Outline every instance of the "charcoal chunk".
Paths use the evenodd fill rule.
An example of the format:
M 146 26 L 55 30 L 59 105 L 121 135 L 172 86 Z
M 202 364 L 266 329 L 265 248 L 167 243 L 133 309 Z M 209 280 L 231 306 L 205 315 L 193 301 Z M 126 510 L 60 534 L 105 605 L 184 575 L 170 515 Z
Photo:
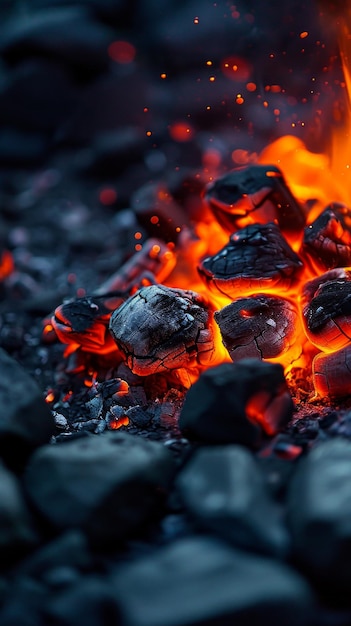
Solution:
M 45 614 L 48 598 L 47 590 L 44 585 L 26 577 L 21 577 L 13 581 L 7 595 L 6 601 L 0 613 L 0 623 L 4 626 L 45 626 L 47 623 Z
M 99 436 L 88 436 L 81 439 L 54 446 L 44 446 L 33 455 L 26 471 L 25 478 L 26 491 L 32 503 L 53 528 L 59 530 L 81 527 L 87 532 L 91 540 L 103 544 L 107 542 L 113 543 L 131 534 L 151 518 L 158 515 L 173 472 L 173 459 L 171 454 L 160 444 L 119 432 L 109 432 Z
M 51 620 L 50 623 L 57 624 L 61 626 L 70 626 L 83 623 L 86 626 L 100 626 L 103 624 L 120 624 L 120 617 L 118 607 L 108 583 L 103 577 L 93 576 L 88 576 L 53 597 L 49 603 L 46 612 L 47 617 Z
M 195 519 L 200 527 L 210 530 L 231 542 L 237 547 L 269 555 L 281 557 L 286 555 L 288 547 L 288 534 L 281 521 L 279 513 L 267 489 L 259 466 L 251 453 L 241 446 L 230 445 L 211 448 L 201 448 L 195 453 L 177 478 L 177 485 L 186 508 Z
M 303 263 L 288 244 L 275 223 L 255 224 L 247 226 L 232 234 L 228 244 L 212 257 L 208 257 L 203 260 L 198 268 L 200 275 L 211 290 L 233 298 L 239 295 L 249 295 L 277 287 L 281 292 L 289 290 L 293 287 L 302 271 Z
M 254 357 L 265 359 L 270 359 L 292 353 L 292 348 L 295 347 L 299 328 L 298 322 L 299 316 L 298 310 L 292 302 L 269 294 L 257 294 L 246 298 L 239 298 L 219 311 L 215 312 L 214 317 L 220 328 L 223 342 L 234 362 L 242 358 Z
M 61 568 L 83 572 L 92 567 L 92 558 L 89 551 L 86 538 L 81 531 L 73 530 L 69 530 L 42 547 L 25 559 L 17 569 L 19 576 L 35 579 L 44 583 L 49 579 L 50 573 L 54 570 Z
M 28 547 L 35 545 L 37 539 L 20 485 L 17 479 L 4 465 L 0 464 L 0 552 L 2 561 L 16 558 Z
M 351 265 L 351 211 L 346 205 L 339 203 L 332 203 L 321 213 L 317 219 L 305 228 L 302 250 L 310 259 L 314 268 L 320 273 L 338 267 L 346 267 Z
M 139 290 L 112 314 L 110 321 L 110 330 L 120 351 L 124 354 L 128 365 L 132 372 L 142 376 L 184 367 L 210 364 L 214 357 L 214 339 L 211 327 L 212 313 L 205 301 L 200 295 L 193 291 L 169 288 L 161 285 L 153 285 Z
M 300 234 L 305 224 L 305 218 L 304 211 L 287 186 L 281 171 L 274 165 L 252 165 L 251 166 L 239 168 L 219 178 L 207 188 L 206 199 L 219 223 L 230 233 L 245 225 L 255 223 L 264 223 L 277 220 L 280 228 L 283 233 L 296 239 Z
M 232 549 L 218 541 L 205 536 L 181 539 L 155 553 L 118 568 L 111 581 L 120 607 L 125 626 L 206 626 L 212 625 L 259 626 L 270 623 L 283 624 L 287 626 L 302 626 L 310 623 L 312 603 L 312 595 L 306 582 L 294 571 L 272 560 Z
M 8 355 L 4 350 L 0 349 L 0 455 L 10 467 L 17 467 L 25 462 L 26 458 L 35 448 L 48 442 L 55 431 L 55 423 L 52 415 L 36 383 L 17 362 Z
M 302 318 L 306 335 L 311 343 L 321 350 L 328 352 L 339 350 L 348 344 L 351 339 L 351 273 L 348 269 L 336 268 L 325 273 L 304 284 L 301 297 L 302 311 Z
M 332 353 L 326 354 L 322 352 L 316 355 L 313 360 L 312 367 L 313 383 L 315 391 L 318 396 L 332 400 L 349 397 L 351 385 L 351 345 L 349 344 L 342 348 Z
M 179 426 L 187 437 L 209 443 L 239 443 L 250 447 L 260 445 L 265 435 L 274 435 L 285 426 L 292 416 L 293 404 L 284 376 L 282 365 L 262 362 L 255 359 L 244 359 L 236 363 L 225 363 L 204 372 L 188 392 L 180 415 Z
M 305 572 L 328 593 L 349 601 L 349 592 L 351 581 L 351 467 L 351 442 L 336 437 L 315 447 L 299 464 L 290 486 L 288 501 L 288 520 L 291 528 L 295 555 Z

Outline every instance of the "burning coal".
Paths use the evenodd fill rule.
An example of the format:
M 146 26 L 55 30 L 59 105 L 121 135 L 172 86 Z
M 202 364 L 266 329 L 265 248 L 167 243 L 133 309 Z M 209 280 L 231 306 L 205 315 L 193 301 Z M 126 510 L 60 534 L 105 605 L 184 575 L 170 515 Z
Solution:
M 152 239 L 94 294 L 65 303 L 56 309 L 51 321 L 58 338 L 72 349 L 111 355 L 119 362 L 124 360 L 133 374 L 144 376 L 175 370 L 185 370 L 193 382 L 207 366 L 231 360 L 235 362 L 250 357 L 283 364 L 286 374 L 301 366 L 312 374 L 316 396 L 333 398 L 344 394 L 351 383 L 351 373 L 348 368 L 348 347 L 351 342 L 351 271 L 342 266 L 351 258 L 351 222 L 349 210 L 345 204 L 333 203 L 318 213 L 315 207 L 323 201 L 316 199 L 309 213 L 305 201 L 296 198 L 278 167 L 255 164 L 231 172 L 206 186 L 205 200 L 213 218 L 194 223 L 192 228 L 185 226 L 176 244 Z M 290 152 L 293 145 L 298 156 L 311 154 L 291 138 Z M 278 147 L 283 147 L 282 160 L 288 155 L 286 140 L 277 142 Z
M 348 157 L 351 152 L 349 144 L 335 135 L 332 158 L 310 152 L 300 139 L 286 135 L 268 146 L 258 157 L 250 156 L 245 165 L 228 172 L 209 173 L 205 182 L 195 175 L 192 187 L 192 203 L 187 204 L 186 194 L 173 194 L 164 183 L 148 184 L 134 196 L 136 213 L 151 238 L 138 245 L 136 254 L 94 293 L 64 303 L 56 309 L 47 328 L 54 331 L 60 341 L 68 345 L 67 352 L 104 355 L 116 363 L 124 362 L 133 374 L 145 377 L 159 373 L 186 372 L 185 379 L 194 382 L 206 367 L 250 357 L 283 365 L 287 380 L 294 380 L 294 372 L 302 367 L 306 377 L 311 377 L 316 397 L 336 398 L 345 395 L 351 386 L 351 372 L 348 365 L 351 351 L 351 213 L 348 194 L 350 170 Z M 350 83 L 348 71 L 345 64 L 345 84 Z M 346 59 L 346 46 L 344 42 L 341 55 Z

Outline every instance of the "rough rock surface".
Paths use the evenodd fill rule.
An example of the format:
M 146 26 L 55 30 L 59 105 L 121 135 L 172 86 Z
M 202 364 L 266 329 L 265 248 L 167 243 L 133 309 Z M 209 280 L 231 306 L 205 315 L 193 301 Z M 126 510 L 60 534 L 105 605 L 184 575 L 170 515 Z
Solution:
M 77 440 L 54 446 L 43 446 L 31 459 L 26 471 L 25 480 L 26 492 L 36 508 L 56 530 L 83 527 L 92 539 L 98 543 L 115 542 L 131 534 L 149 520 L 160 513 L 161 505 L 174 470 L 172 455 L 158 442 L 152 442 L 123 433 L 110 432 L 99 436 L 87 436 Z

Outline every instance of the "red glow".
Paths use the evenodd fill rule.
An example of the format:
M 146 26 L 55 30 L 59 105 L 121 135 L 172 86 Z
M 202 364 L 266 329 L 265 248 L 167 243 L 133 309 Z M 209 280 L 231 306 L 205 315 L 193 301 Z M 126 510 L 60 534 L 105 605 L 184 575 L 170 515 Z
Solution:
M 128 426 L 129 424 L 129 418 L 126 416 L 122 416 L 121 418 L 112 420 L 109 424 L 109 428 L 113 430 L 116 429 L 118 429 L 124 426 Z
M 251 71 L 251 68 L 248 62 L 245 60 L 235 56 L 231 56 L 223 60 L 221 65 L 221 69 L 224 75 L 228 78 L 235 81 L 245 81 L 249 79 Z
M 105 188 L 100 191 L 99 196 L 100 203 L 108 206 L 114 204 L 117 198 L 117 194 L 115 189 L 113 188 Z
M 192 139 L 193 135 L 194 135 L 194 131 L 191 125 L 187 122 L 178 121 L 171 125 L 169 129 L 169 133 L 171 137 L 174 141 L 181 142 L 186 142 Z
M 246 87 L 247 91 L 252 92 L 256 91 L 257 87 L 257 85 L 253 82 L 248 82 L 246 85 Z
M 120 64 L 126 64 L 131 63 L 134 59 L 136 54 L 136 50 L 134 46 L 130 43 L 126 41 L 118 40 L 111 43 L 108 49 L 108 53 L 111 59 L 116 62 Z
M 55 398 L 55 395 L 53 391 L 51 389 L 47 394 L 45 398 L 45 400 L 47 403 L 51 403 L 54 402 Z
M 2 280 L 7 277 L 12 273 L 14 269 L 14 265 L 12 256 L 10 252 L 6 250 L 2 253 L 0 260 L 0 280 Z

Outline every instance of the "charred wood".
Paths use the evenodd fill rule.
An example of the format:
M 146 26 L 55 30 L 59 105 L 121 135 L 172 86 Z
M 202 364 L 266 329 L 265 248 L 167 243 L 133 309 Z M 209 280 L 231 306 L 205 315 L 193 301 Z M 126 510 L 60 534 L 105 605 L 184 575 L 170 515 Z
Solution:
M 189 368 L 208 365 L 214 360 L 214 341 L 212 327 L 212 312 L 203 298 L 195 292 L 153 285 L 140 290 L 111 315 L 110 330 L 119 349 L 124 355 L 128 365 L 133 372 L 142 376 L 179 368 Z
M 351 339 L 351 271 L 341 268 L 332 270 L 308 282 L 304 285 L 301 298 L 302 312 L 302 317 L 306 334 L 311 343 L 321 350 L 328 352 L 338 350 L 350 343 Z
M 280 292 L 288 290 L 295 285 L 303 267 L 303 263 L 285 240 L 276 224 L 271 223 L 267 224 L 252 224 L 231 235 L 229 243 L 214 256 L 205 258 L 197 269 L 205 282 L 212 291 L 221 293 L 231 298 L 235 298 L 239 294 L 248 295 L 262 291 L 278 288 Z
M 142 250 L 129 259 L 123 266 L 97 289 L 93 295 L 71 300 L 57 307 L 51 319 L 52 325 L 61 343 L 76 344 L 85 351 L 92 352 L 107 353 L 116 351 L 116 345 L 108 330 L 109 320 L 112 312 L 128 299 L 130 294 L 144 283 L 149 284 L 165 278 L 174 267 L 175 256 L 161 240 L 151 239 L 144 245 Z
M 338 203 L 333 203 L 327 207 L 315 221 L 305 228 L 302 251 L 310 260 L 314 269 L 318 272 L 323 272 L 338 267 L 345 267 L 351 265 L 351 211 L 346 205 Z
M 321 397 L 332 399 L 343 398 L 350 396 L 351 388 L 351 345 L 349 344 L 343 348 L 330 354 L 320 353 L 314 357 L 312 368 L 313 374 L 313 382 L 316 394 Z
M 259 446 L 267 435 L 272 436 L 285 426 L 292 416 L 293 404 L 284 376 L 281 364 L 264 363 L 257 359 L 245 359 L 237 363 L 225 363 L 205 371 L 187 393 L 179 422 L 180 428 L 188 438 L 209 443 L 238 443 L 251 447 Z
M 248 167 L 239 168 L 218 179 L 207 188 L 206 198 L 216 218 L 223 228 L 230 233 L 245 225 L 255 223 L 266 223 L 272 221 L 276 221 L 287 238 L 296 239 L 300 234 L 305 224 L 305 215 L 301 206 L 292 194 L 285 181 L 281 171 L 273 165 L 253 165 Z
M 214 314 L 215 319 L 220 328 L 223 342 L 229 353 L 232 360 L 236 361 L 243 358 L 254 357 L 262 359 L 272 359 L 288 352 L 294 345 L 297 339 L 298 330 L 298 310 L 292 302 L 272 295 L 264 294 L 258 294 L 250 297 L 238 299 Z

